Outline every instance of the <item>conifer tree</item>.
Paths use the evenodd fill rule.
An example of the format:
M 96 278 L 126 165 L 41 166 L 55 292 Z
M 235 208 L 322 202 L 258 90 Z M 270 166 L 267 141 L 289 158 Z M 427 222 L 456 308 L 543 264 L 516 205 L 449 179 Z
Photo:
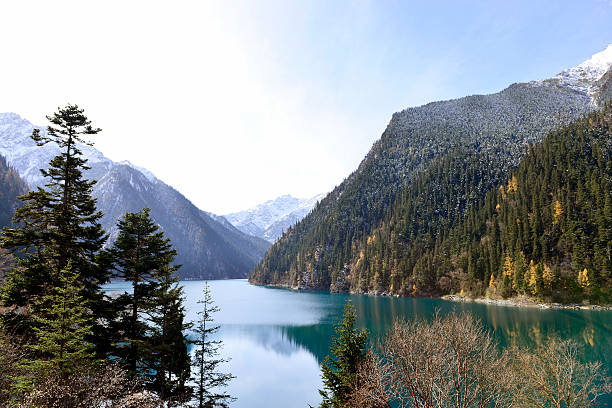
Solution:
M 160 399 L 167 402 L 169 406 L 188 402 L 192 391 L 189 385 L 191 362 L 187 348 L 188 342 L 186 331 L 192 326 L 185 322 L 185 309 L 183 305 L 184 296 L 183 289 L 174 273 L 180 267 L 169 265 L 173 257 L 168 255 L 167 264 L 161 267 L 156 274 L 156 286 L 146 308 L 147 321 L 150 325 L 150 333 L 147 339 L 149 344 L 145 345 L 148 350 L 148 357 L 143 363 L 154 376 L 150 385 L 159 395 Z
M 119 321 L 117 329 L 119 333 L 119 338 L 114 353 L 126 366 L 130 377 L 136 376 L 147 357 L 148 348 L 151 340 L 148 336 L 153 329 L 145 317 L 145 313 L 155 306 L 153 300 L 158 289 L 157 279 L 161 269 L 169 267 L 169 263 L 173 260 L 176 254 L 169 241 L 149 216 L 150 209 L 146 208 L 137 213 L 128 213 L 118 222 L 119 234 L 111 250 L 117 277 L 124 280 L 132 285 L 132 293 L 125 293 L 117 298 L 116 305 L 119 312 Z
M 340 408 L 348 400 L 352 388 L 355 384 L 358 367 L 365 357 L 365 349 L 368 335 L 366 330 L 359 330 L 355 328 L 356 313 L 353 305 L 349 302 L 344 306 L 343 318 L 335 328 L 336 334 L 332 340 L 332 344 L 330 348 L 330 354 L 325 358 L 321 369 L 324 389 L 319 391 L 323 399 L 320 408 Z
M 193 342 L 196 348 L 195 352 L 194 363 L 196 370 L 196 399 L 198 408 L 228 407 L 230 402 L 236 400 L 223 390 L 231 379 L 236 378 L 229 373 L 224 373 L 217 371 L 220 364 L 229 361 L 218 357 L 220 347 L 222 346 L 222 340 L 213 340 L 214 334 L 219 330 L 219 326 L 213 324 L 214 319 L 213 314 L 221 310 L 214 303 L 208 282 L 205 282 L 205 286 L 203 292 L 203 297 L 198 303 L 202 305 L 203 309 L 198 312 L 199 317 L 194 330 L 196 338 Z
M 54 287 L 50 294 L 45 295 L 42 303 L 45 305 L 34 318 L 37 324 L 34 329 L 37 339 L 36 343 L 28 346 L 35 351 L 36 358 L 26 362 L 26 366 L 40 377 L 52 372 L 64 380 L 73 372 L 76 367 L 93 360 L 92 345 L 85 340 L 91 333 L 93 319 L 86 300 L 81 294 L 83 288 L 79 282 L 79 275 L 74 271 L 70 263 L 60 273 L 58 286 Z
M 35 315 L 40 315 L 40 311 L 48 307 L 41 300 L 52 293 L 52 288 L 60 286 L 62 271 L 70 264 L 78 285 L 82 287 L 82 295 L 96 315 L 101 315 L 106 305 L 100 286 L 108 281 L 109 275 L 99 256 L 106 236 L 99 222 L 102 214 L 96 210 L 96 201 L 91 195 L 94 182 L 84 179 L 83 172 L 89 168 L 80 148 L 82 144 L 90 145 L 85 136 L 96 135 L 101 129 L 92 127 L 83 110 L 75 105 L 68 105 L 47 118 L 51 123 L 45 134 L 36 128 L 30 136 L 40 147 L 52 142 L 60 149 L 61 153 L 50 161 L 48 170 L 40 170 L 47 181 L 46 185 L 19 197 L 23 203 L 14 214 L 15 228 L 5 228 L 1 246 L 14 252 L 21 252 L 17 268 L 8 274 L 5 287 L 1 290 L 2 300 L 6 306 L 24 307 Z M 10 314 L 4 315 L 4 322 L 18 326 L 27 335 L 33 336 L 33 323 L 28 313 L 20 315 Z M 103 323 L 100 318 L 92 329 L 99 340 L 104 330 Z

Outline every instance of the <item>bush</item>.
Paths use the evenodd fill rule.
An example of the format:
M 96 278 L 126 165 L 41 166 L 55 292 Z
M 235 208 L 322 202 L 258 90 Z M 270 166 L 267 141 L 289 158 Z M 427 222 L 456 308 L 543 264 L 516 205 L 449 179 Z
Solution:
M 585 408 L 594 406 L 598 397 L 612 391 L 611 379 L 604 376 L 601 363 L 580 363 L 575 342 L 554 339 L 532 352 L 527 349 L 513 349 L 501 352 L 489 333 L 478 320 L 468 314 L 453 314 L 443 318 L 437 315 L 431 323 L 423 320 L 408 322 L 396 321 L 377 351 L 371 349 L 357 371 L 357 380 L 350 397 L 349 407 L 374 408 L 395 406 L 404 407 L 469 408 L 500 407 L 546 407 Z

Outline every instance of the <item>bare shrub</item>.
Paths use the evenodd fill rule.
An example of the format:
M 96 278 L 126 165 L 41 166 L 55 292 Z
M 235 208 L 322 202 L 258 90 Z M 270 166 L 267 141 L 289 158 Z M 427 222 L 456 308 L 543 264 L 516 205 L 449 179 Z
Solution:
M 0 406 L 6 406 L 12 398 L 13 388 L 16 378 L 24 374 L 24 370 L 20 367 L 19 362 L 23 360 L 27 354 L 25 350 L 8 339 L 10 338 L 0 331 Z
M 499 352 L 490 335 L 481 324 L 468 314 L 446 316 L 444 319 L 437 315 L 432 322 L 420 321 L 404 322 L 396 321 L 380 347 L 379 358 L 374 352 L 370 353 L 358 372 L 357 384 L 352 394 L 351 407 L 380 407 L 391 406 L 423 408 L 428 407 L 482 408 L 487 407 L 515 407 L 515 397 L 520 382 L 511 367 L 509 354 Z
M 19 407 L 38 408 L 156 408 L 163 406 L 158 397 L 152 393 L 142 391 L 142 386 L 136 381 L 126 379 L 126 372 L 116 364 L 109 364 L 99 367 L 85 367 L 70 374 L 67 378 L 56 373 L 51 373 L 36 382 L 30 392 L 28 392 Z
M 559 408 L 580 408 L 596 406 L 598 397 L 612 392 L 612 379 L 605 376 L 601 362 L 582 363 L 578 356 L 579 349 L 577 343 L 571 340 L 564 340 L 553 338 L 532 352 L 526 349 L 515 350 L 516 359 L 515 364 L 516 370 L 524 381 L 524 392 L 520 394 L 522 398 L 521 406 L 540 408 L 554 407 Z
M 389 407 L 389 403 L 392 391 L 389 386 L 388 382 L 391 377 L 389 370 L 389 365 L 384 362 L 374 351 L 370 350 L 367 353 L 357 372 L 356 379 L 357 386 L 353 388 L 348 404 L 350 408 L 359 408 L 363 407 L 378 408 Z

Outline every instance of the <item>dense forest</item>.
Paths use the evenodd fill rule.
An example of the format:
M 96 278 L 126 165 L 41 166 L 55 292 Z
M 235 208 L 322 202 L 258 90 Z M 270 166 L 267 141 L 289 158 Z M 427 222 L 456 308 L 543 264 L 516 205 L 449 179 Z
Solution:
M 19 204 L 18 197 L 28 191 L 28 185 L 23 181 L 16 171 L 8 165 L 4 157 L 0 155 L 0 229 L 10 225 L 13 214 Z M 9 270 L 14 266 L 14 262 L 11 256 L 5 250 L 0 248 L 0 282 Z
M 0 156 L 0 228 L 3 227 L 8 226 L 11 222 L 13 214 L 18 204 L 18 197 L 26 192 L 28 188 L 26 183 L 21 178 L 16 171 L 7 164 L 6 159 L 2 156 Z
M 606 248 L 583 246 L 582 255 L 577 253 L 581 234 L 601 240 L 606 234 L 585 226 L 578 227 L 566 218 L 577 216 L 575 201 L 569 209 L 568 197 L 557 191 L 535 191 L 526 196 L 525 187 L 535 188 L 535 179 L 550 189 L 555 181 L 539 180 L 550 176 L 549 166 L 555 166 L 557 178 L 567 183 L 564 188 L 570 196 L 577 180 L 560 178 L 559 166 L 581 159 L 582 173 L 572 177 L 581 178 L 580 200 L 590 200 L 584 194 L 595 172 L 606 172 L 606 155 L 593 159 L 558 150 L 545 163 L 528 164 L 542 159 L 540 150 L 551 144 L 538 145 L 546 133 L 583 115 L 588 109 L 576 95 L 520 83 L 494 95 L 472 97 L 426 105 L 396 114 L 385 132 L 356 172 L 323 201 L 307 218 L 285 234 L 272 248 L 251 275 L 251 282 L 279 284 L 297 287 L 406 295 L 436 295 L 463 291 L 481 297 L 491 285 L 491 291 L 504 296 L 522 292 L 566 301 L 580 300 L 584 296 L 597 302 L 606 300 L 609 276 L 602 265 Z M 550 136 L 547 140 L 564 137 L 574 144 L 576 127 L 590 119 L 589 129 L 596 134 L 606 120 L 592 117 L 578 121 Z M 508 208 L 522 208 L 518 225 L 506 226 L 482 211 L 492 205 L 497 217 L 510 216 Z M 504 267 L 518 268 L 516 279 L 524 279 L 523 265 L 538 287 L 517 281 L 513 289 L 502 276 Z M 544 209 L 552 208 L 558 199 L 566 221 L 550 221 Z M 599 209 L 599 200 L 579 206 L 579 210 L 595 218 Z M 597 195 L 603 209 L 606 191 L 600 178 Z M 529 178 L 522 173 L 510 174 L 519 165 L 532 167 Z M 577 284 L 577 268 L 590 279 L 589 285 Z M 547 231 L 550 224 L 565 235 L 561 242 Z M 506 234 L 518 234 L 522 234 L 520 242 Z M 582 131 L 582 137 L 592 137 L 590 132 Z M 541 282 L 544 274 L 548 279 L 546 285 Z M 560 285 L 563 290 L 552 291 Z
M 464 188 L 476 196 L 483 187 L 483 175 L 495 174 L 495 170 L 476 157 L 464 156 L 462 160 L 452 156 L 430 171 L 446 182 L 439 185 L 429 183 L 428 171 L 402 195 L 393 214 L 360 244 L 360 257 L 351 267 L 355 274 L 351 289 L 399 293 L 470 293 L 479 297 L 489 293 L 507 296 L 522 293 L 563 302 L 576 302 L 586 298 L 594 302 L 610 302 L 612 262 L 612 105 L 608 104 L 604 109 L 553 132 L 540 144 L 530 146 L 528 153 L 504 183 L 490 189 L 483 200 L 474 200 L 471 206 L 460 189 Z M 432 209 L 445 208 L 442 212 Z

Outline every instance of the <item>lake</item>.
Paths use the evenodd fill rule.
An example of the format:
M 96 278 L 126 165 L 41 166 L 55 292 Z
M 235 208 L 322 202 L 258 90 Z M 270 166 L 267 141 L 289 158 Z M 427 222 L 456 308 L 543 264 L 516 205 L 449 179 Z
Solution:
M 394 318 L 431 318 L 437 309 L 442 313 L 468 311 L 481 319 L 502 345 L 517 344 L 536 345 L 552 334 L 574 339 L 582 345 L 585 359 L 602 361 L 612 376 L 612 312 L 604 311 L 524 308 L 467 303 L 459 303 L 437 299 L 380 297 L 363 295 L 333 294 L 326 292 L 299 292 L 277 288 L 252 286 L 245 280 L 209 281 L 214 300 L 221 310 L 215 317 L 215 322 L 221 326 L 219 335 L 223 342 L 223 355 L 232 359 L 223 369 L 238 377 L 230 383 L 229 392 L 238 398 L 231 407 L 281 407 L 285 408 L 315 406 L 320 400 L 317 390 L 321 385 L 319 364 L 327 353 L 334 324 L 341 315 L 345 302 L 350 299 L 357 311 L 359 325 L 368 329 L 372 340 L 381 335 L 390 327 Z M 204 281 L 183 281 L 188 321 L 196 319 Z M 122 291 L 130 287 L 124 283 L 114 282 L 104 288 L 110 291 Z

